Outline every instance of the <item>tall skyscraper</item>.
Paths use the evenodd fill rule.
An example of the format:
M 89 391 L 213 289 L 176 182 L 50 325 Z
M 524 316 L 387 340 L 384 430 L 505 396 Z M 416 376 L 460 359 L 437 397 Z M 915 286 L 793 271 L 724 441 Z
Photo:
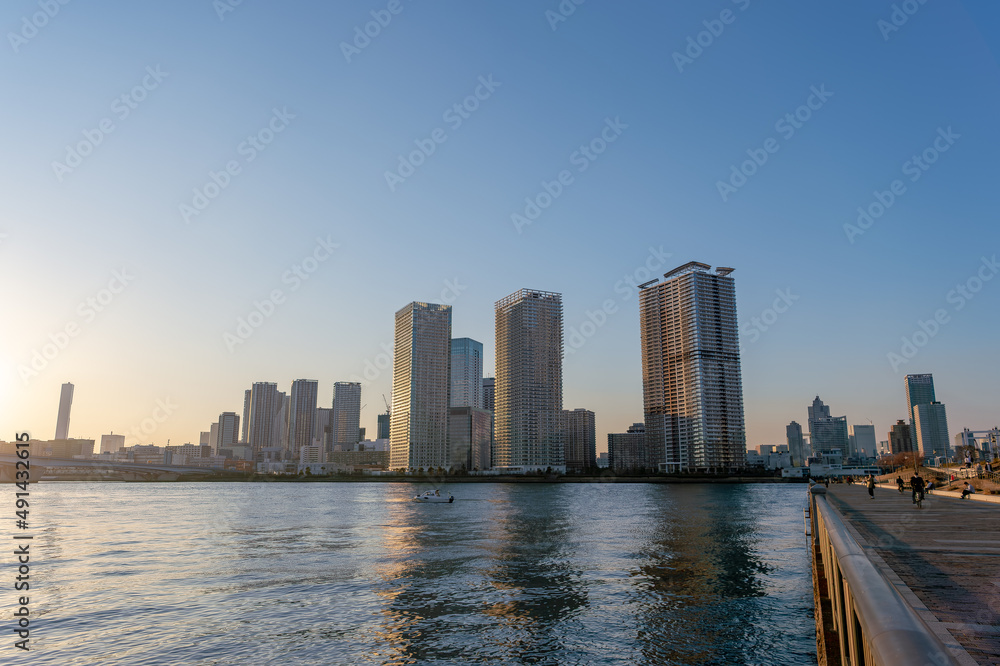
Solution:
M 525 473 L 535 470 L 565 471 L 564 449 L 562 425 L 562 387 L 563 326 L 561 294 L 522 288 L 495 303 L 496 331 L 496 376 L 494 466 L 508 471 Z
M 288 413 L 288 426 L 289 450 L 293 459 L 298 459 L 301 446 L 312 446 L 315 433 L 315 428 L 318 388 L 318 380 L 299 379 L 294 381 L 291 386 Z
M 256 454 L 263 448 L 271 447 L 277 414 L 281 406 L 276 383 L 264 382 L 256 382 L 252 384 L 251 399 L 250 425 L 248 431 L 248 444 Z
M 338 445 L 342 451 L 353 450 L 354 446 L 360 439 L 361 384 L 357 382 L 335 382 L 334 387 L 331 420 L 331 445 L 328 450 L 332 452 Z
M 64 383 L 61 388 L 60 399 L 57 418 L 57 423 L 55 435 L 55 440 L 68 439 L 70 418 L 74 389 L 73 383 Z
M 786 428 L 786 439 L 789 451 L 791 455 L 793 465 L 798 466 L 805 466 L 808 457 L 801 425 L 793 420 Z
M 918 404 L 913 407 L 914 419 L 914 430 L 916 434 L 915 448 L 925 457 L 937 456 L 950 458 L 951 454 L 945 405 L 939 402 L 932 402 L 928 404 Z
M 390 465 L 391 469 L 449 467 L 448 428 L 450 376 L 451 328 L 452 317 L 451 306 L 446 305 L 412 302 L 395 313 L 395 338 L 390 436 Z
M 250 418 L 251 404 L 251 396 L 252 392 L 250 389 L 246 389 L 244 395 L 244 403 L 241 438 L 240 436 L 240 442 L 245 444 L 249 441 L 248 436 Z
M 907 403 L 907 412 L 913 424 L 913 407 L 922 404 L 929 404 L 936 401 L 932 374 L 911 374 L 904 377 Z
M 573 410 L 563 410 L 564 446 L 564 457 L 567 470 L 582 471 L 596 466 L 596 448 L 595 415 L 593 411 L 580 408 Z
M 831 417 L 830 407 L 824 404 L 817 394 L 812 404 L 807 408 L 808 414 L 808 418 L 807 422 L 811 439 L 814 432 L 814 422 L 819 419 Z
M 483 409 L 483 397 L 482 393 L 483 377 L 483 343 L 469 338 L 451 339 L 451 374 L 450 407 L 473 407 L 479 409 Z
M 238 443 L 240 417 L 235 412 L 225 412 L 219 415 L 218 428 L 218 440 L 216 444 L 216 451 L 219 448 L 228 448 Z
M 639 296 L 646 444 L 651 463 L 662 471 L 727 471 L 743 467 L 747 458 L 734 279 L 729 276 L 733 269 L 720 267 L 710 274 L 711 265 L 691 261 L 665 274 L 662 282 L 653 281 L 641 285 Z

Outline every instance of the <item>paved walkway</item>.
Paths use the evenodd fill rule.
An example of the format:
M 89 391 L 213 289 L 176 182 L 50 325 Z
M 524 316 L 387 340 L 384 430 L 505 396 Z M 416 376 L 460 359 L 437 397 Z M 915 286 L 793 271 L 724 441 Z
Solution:
M 967 501 L 932 494 L 919 509 L 911 502 L 910 492 L 900 495 L 896 489 L 875 488 L 875 500 L 869 499 L 865 486 L 830 485 L 828 496 L 833 506 L 839 510 L 869 556 L 931 627 L 940 635 L 946 644 L 956 641 L 978 665 L 1000 666 L 1000 506 L 992 503 Z M 964 663 L 974 663 L 966 657 Z
M 976 492 L 967 498 L 967 500 L 1000 504 L 1000 495 L 994 495 L 983 492 Z M 961 499 L 961 491 L 948 491 L 937 489 L 933 489 L 929 494 L 932 498 L 937 497 L 949 497 Z M 893 483 L 881 483 L 876 486 L 884 489 L 890 489 L 898 492 L 897 484 Z M 910 492 L 907 488 L 904 492 L 909 496 Z

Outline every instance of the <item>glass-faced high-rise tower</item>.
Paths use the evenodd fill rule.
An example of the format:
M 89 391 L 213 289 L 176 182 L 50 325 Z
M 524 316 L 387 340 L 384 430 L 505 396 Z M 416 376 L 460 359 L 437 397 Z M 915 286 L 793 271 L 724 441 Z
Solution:
M 746 446 L 734 279 L 729 276 L 733 269 L 719 267 L 713 274 L 707 264 L 690 262 L 665 274 L 662 281 L 656 280 L 640 285 L 639 298 L 646 442 L 650 463 L 667 472 L 692 471 L 717 472 L 744 467 Z
M 457 338 L 451 340 L 451 378 L 450 401 L 452 407 L 471 407 L 479 409 L 483 409 L 483 343 L 469 338 Z

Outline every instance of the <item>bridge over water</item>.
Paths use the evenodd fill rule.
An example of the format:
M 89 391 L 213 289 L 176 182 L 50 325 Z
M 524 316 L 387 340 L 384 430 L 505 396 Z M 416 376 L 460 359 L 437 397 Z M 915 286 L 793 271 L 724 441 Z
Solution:
M 29 460 L 30 482 L 61 479 L 70 480 L 110 480 L 143 481 L 175 480 L 181 476 L 201 475 L 214 476 L 219 474 L 220 470 L 201 467 L 102 461 L 67 458 L 32 456 Z M 16 481 L 15 466 L 20 459 L 11 454 L 0 454 L 0 483 L 9 483 Z

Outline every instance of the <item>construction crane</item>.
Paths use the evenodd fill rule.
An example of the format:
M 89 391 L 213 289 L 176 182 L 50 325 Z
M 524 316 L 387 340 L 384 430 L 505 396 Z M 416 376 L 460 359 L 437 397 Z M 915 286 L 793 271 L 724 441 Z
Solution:
M 382 396 L 386 406 L 386 412 L 387 414 L 391 413 L 391 409 L 389 404 L 384 393 L 383 392 Z

